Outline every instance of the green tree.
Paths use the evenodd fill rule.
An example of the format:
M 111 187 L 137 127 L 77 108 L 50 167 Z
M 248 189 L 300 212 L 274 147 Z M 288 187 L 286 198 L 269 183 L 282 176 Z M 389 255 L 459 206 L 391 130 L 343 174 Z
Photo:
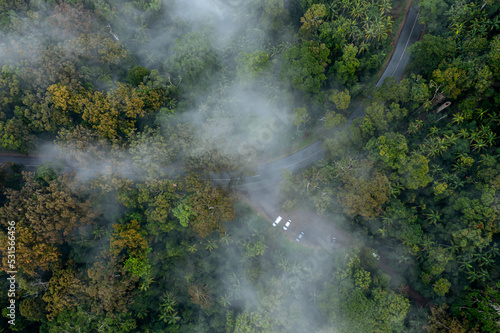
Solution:
M 238 75 L 242 80 L 246 80 L 250 77 L 251 78 L 256 78 L 260 74 L 266 71 L 270 67 L 269 54 L 265 51 L 261 51 L 257 50 L 252 53 L 243 52 L 237 59 L 237 71 Z
M 128 75 L 127 73 L 126 81 L 134 86 L 138 86 L 142 83 L 144 83 L 144 78 L 150 75 L 150 70 L 141 66 L 134 66 L 133 68 L 129 70 Z
M 326 80 L 325 69 L 330 61 L 328 58 L 330 51 L 324 44 L 320 44 L 316 42 L 311 41 L 295 45 L 282 53 L 282 62 L 280 78 L 284 81 L 290 81 L 293 87 L 301 90 L 305 92 L 317 93 L 320 89 L 322 84 Z
M 433 288 L 433 289 L 437 295 L 442 296 L 443 296 L 448 293 L 449 290 L 451 286 L 451 282 L 444 278 L 441 278 L 434 283 Z
M 188 33 L 181 38 L 174 41 L 174 56 L 166 62 L 164 66 L 166 70 L 175 70 L 185 80 L 191 83 L 195 83 L 199 79 L 205 79 L 209 77 L 217 67 L 217 59 L 211 44 L 211 40 L 204 32 L 196 32 Z
M 30 132 L 23 122 L 15 118 L 13 118 L 6 121 L 0 121 L 0 146 L 5 149 L 15 151 L 28 154 L 33 147 L 34 136 Z
M 326 6 L 323 4 L 313 4 L 306 12 L 303 17 L 301 17 L 300 21 L 302 24 L 301 28 L 299 29 L 299 33 L 306 38 L 307 38 L 315 34 L 315 33 L 318 28 L 324 21 L 325 16 L 328 14 Z
M 412 154 L 409 158 L 407 162 L 399 168 L 398 172 L 400 175 L 400 181 L 406 188 L 411 189 L 416 189 L 422 187 L 424 187 L 433 180 L 429 174 L 429 170 L 428 161 L 426 157 L 418 154 Z
M 337 109 L 340 110 L 344 110 L 348 108 L 350 103 L 351 97 L 348 90 L 346 88 L 343 92 L 341 91 L 333 90 L 331 95 L 329 97 L 330 100 L 335 103 Z
M 371 152 L 371 156 L 375 161 L 380 160 L 384 162 L 388 166 L 393 169 L 399 169 L 408 162 L 407 154 L 408 150 L 406 139 L 404 136 L 398 133 L 389 132 L 384 135 L 377 138 L 372 138 L 366 145 L 365 149 Z
M 305 107 L 298 107 L 300 108 L 295 108 L 293 111 L 293 122 L 296 127 L 297 125 L 297 129 L 302 125 L 306 123 L 310 120 L 310 118 Z
M 466 290 L 466 296 L 458 301 L 457 303 L 452 309 L 455 314 L 460 314 L 466 318 L 469 323 L 469 327 L 479 327 L 481 332 L 497 332 L 500 328 L 499 322 L 500 318 L 500 313 L 498 312 L 500 295 L 500 282 L 495 285 L 488 286 L 483 289 L 475 289 L 468 287 Z
M 332 129 L 339 126 L 343 126 L 347 121 L 345 117 L 341 114 L 336 114 L 338 113 L 331 111 L 333 112 L 327 112 L 325 119 L 325 128 L 328 130 Z
M 363 123 L 361 125 L 361 129 L 364 135 L 368 137 L 372 137 L 377 133 L 382 134 L 390 129 L 391 125 L 394 125 L 394 122 L 403 118 L 407 115 L 407 109 L 401 108 L 399 104 L 395 103 L 391 103 L 388 108 L 381 104 L 376 102 L 372 102 L 370 106 L 366 107 L 366 113 L 363 119 Z
M 337 269 L 332 278 L 325 286 L 318 299 L 318 307 L 329 323 L 336 331 L 349 333 L 360 332 L 400 332 L 404 330 L 404 323 L 410 304 L 406 298 L 393 292 L 374 281 L 381 281 L 383 277 L 376 272 L 376 276 L 367 284 L 362 284 L 364 288 L 359 288 L 355 281 L 357 274 L 345 274 L 346 270 L 354 273 L 358 271 L 366 272 L 365 267 L 366 263 L 359 259 L 359 254 L 352 255 L 343 253 L 345 260 L 337 264 Z
M 273 321 L 267 314 L 262 311 L 250 312 L 245 311 L 237 315 L 233 323 L 229 324 L 226 331 L 232 333 L 242 333 L 265 332 L 269 332 L 273 331 Z
M 421 11 L 419 19 L 419 22 L 426 25 L 431 33 L 436 34 L 442 29 L 441 25 L 443 22 L 442 17 L 444 17 L 444 14 L 449 7 L 446 1 L 434 0 L 419 0 L 418 4 Z
M 44 331 L 52 333 L 62 332 L 66 331 L 71 332 L 88 332 L 101 330 L 102 332 L 117 333 L 126 333 L 136 329 L 137 325 L 135 319 L 131 318 L 129 314 L 123 313 L 109 313 L 101 315 L 96 315 L 95 313 L 87 311 L 84 307 L 79 307 L 76 311 L 67 309 L 62 312 L 54 319 L 52 321 L 46 322 L 42 326 Z
M 356 73 L 357 70 L 360 65 L 360 63 L 356 56 L 358 53 L 358 48 L 354 44 L 344 45 L 343 53 L 342 57 L 334 65 L 336 72 L 340 82 L 348 87 L 354 85 L 358 80 Z
M 415 73 L 423 75 L 425 77 L 429 77 L 433 70 L 437 69 L 442 62 L 448 59 L 452 59 L 456 54 L 456 46 L 455 41 L 451 38 L 446 38 L 429 34 L 425 34 L 422 40 L 417 42 L 409 48 L 412 59 L 410 63 L 411 68 Z
M 451 99 L 456 99 L 461 93 L 464 88 L 466 88 L 465 85 L 467 77 L 467 73 L 462 69 L 455 67 L 450 67 L 443 71 L 438 69 L 434 70 L 432 75 L 437 84 L 442 84 L 444 93 Z

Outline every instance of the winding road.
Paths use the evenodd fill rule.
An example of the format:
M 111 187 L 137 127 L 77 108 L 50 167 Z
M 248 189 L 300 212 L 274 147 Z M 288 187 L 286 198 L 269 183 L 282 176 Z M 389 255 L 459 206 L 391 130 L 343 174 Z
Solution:
M 309 146 L 291 155 L 274 162 L 259 166 L 257 176 L 244 178 L 244 182 L 247 187 L 256 188 L 254 186 L 262 183 L 268 184 L 270 180 L 274 184 L 274 180 L 279 177 L 281 170 L 285 169 L 294 172 L 307 166 L 324 157 L 321 141 L 317 141 Z M 418 13 L 414 8 L 410 7 L 407 13 L 404 25 L 401 31 L 392 56 L 382 75 L 376 83 L 376 87 L 381 86 L 387 77 L 393 77 L 397 80 L 401 80 L 404 74 L 404 71 L 410 59 L 408 48 L 417 41 L 423 28 L 418 22 Z M 355 110 L 348 119 L 347 127 L 354 120 L 360 117 L 364 116 L 364 109 L 361 104 Z
M 283 215 L 284 220 L 292 219 L 292 224 L 287 232 L 292 240 L 303 230 L 306 235 L 302 241 L 311 245 L 324 247 L 323 243 L 328 245 L 332 237 L 336 237 L 338 243 L 346 245 L 352 242 L 352 238 L 345 234 L 329 221 L 311 211 L 295 210 L 287 214 L 282 211 L 279 196 L 278 186 L 281 179 L 281 170 L 288 170 L 293 172 L 310 165 L 324 157 L 321 140 L 316 142 L 296 153 L 269 164 L 261 165 L 258 169 L 257 176 L 245 178 L 243 182 L 243 190 L 246 194 L 247 200 L 270 220 L 274 220 L 279 215 Z M 387 77 L 394 77 L 397 81 L 401 80 L 410 57 L 407 49 L 417 41 L 423 28 L 418 22 L 419 13 L 414 8 L 410 7 L 407 13 L 405 21 L 392 56 L 382 75 L 376 83 L 376 87 L 381 86 Z M 349 126 L 355 119 L 364 116 L 364 108 L 361 103 L 350 116 L 345 126 Z
M 270 163 L 258 166 L 255 176 L 242 178 L 243 190 L 250 192 L 263 190 L 275 187 L 281 179 L 281 174 L 282 170 L 288 170 L 294 172 L 308 166 L 324 157 L 321 141 L 317 141 L 309 146 L 291 155 Z M 409 61 L 408 47 L 412 45 L 418 40 L 422 27 L 418 22 L 418 13 L 411 6 L 407 13 L 404 25 L 401 31 L 393 54 L 385 70 L 376 84 L 377 87 L 381 85 L 386 77 L 394 77 L 399 81 L 403 76 L 404 70 Z M 12 153 L 0 153 L 0 163 L 11 162 L 24 165 L 25 169 L 30 170 L 36 169 L 44 160 L 35 156 L 29 156 Z M 355 119 L 364 115 L 364 108 L 360 105 L 354 111 L 348 119 L 348 125 Z M 222 184 L 230 181 L 230 177 L 216 176 L 213 180 Z M 275 215 L 270 212 L 266 212 L 271 216 Z M 262 198 L 266 197 L 261 194 Z

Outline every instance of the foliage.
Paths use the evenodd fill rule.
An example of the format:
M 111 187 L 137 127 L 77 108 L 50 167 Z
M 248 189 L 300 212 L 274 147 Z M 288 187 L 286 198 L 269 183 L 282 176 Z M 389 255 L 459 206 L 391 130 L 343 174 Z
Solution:
M 19 230 L 16 242 L 17 249 L 16 254 L 19 265 L 25 274 L 35 275 L 37 271 L 47 271 L 52 263 L 57 262 L 60 254 L 58 247 L 76 238 L 78 229 L 82 232 L 85 226 L 93 223 L 98 214 L 95 210 L 91 209 L 92 204 L 90 200 L 85 197 L 83 188 L 78 192 L 74 190 L 75 182 L 70 176 L 65 174 L 55 179 L 46 179 L 44 184 L 34 178 L 34 173 L 23 173 L 24 185 L 20 191 L 9 189 L 5 192 L 10 202 L 1 208 L 1 214 L 16 222 Z M 7 239 L 6 235 L 2 233 L 2 243 L 6 246 Z M 7 256 L 3 256 L 4 263 L 3 267 L 7 268 Z M 7 250 L 7 245 L 2 251 Z
M 430 76 L 431 72 L 439 66 L 442 62 L 453 58 L 456 53 L 456 44 L 452 38 L 445 38 L 438 36 L 427 34 L 424 35 L 422 40 L 417 42 L 411 47 L 410 52 L 412 56 L 412 60 L 411 65 L 415 72 L 420 74 L 426 77 Z
M 301 44 L 296 44 L 282 54 L 283 60 L 281 72 L 281 76 L 283 80 L 289 80 L 294 88 L 307 92 L 317 93 L 320 89 L 322 84 L 326 80 L 325 69 L 330 61 L 328 58 L 330 52 L 325 45 L 315 42 L 304 42 Z
M 335 66 L 340 82 L 348 87 L 350 87 L 355 84 L 357 80 L 357 76 L 355 74 L 360 64 L 358 59 L 355 58 L 358 52 L 358 48 L 352 44 L 344 46 L 343 54 L 340 61 L 336 62 Z
M 344 110 L 348 108 L 351 100 L 351 97 L 348 90 L 346 88 L 343 92 L 341 91 L 333 90 L 331 95 L 329 97 L 330 100 L 335 103 L 335 105 L 338 110 Z
M 182 78 L 191 83 L 203 76 L 208 77 L 217 66 L 217 59 L 210 42 L 210 38 L 205 34 L 201 32 L 193 32 L 185 35 L 181 38 L 175 40 L 174 45 L 174 56 L 165 63 L 165 68 L 170 68 L 178 73 Z
M 0 144 L 4 161 L 21 152 L 30 169 L 39 164 L 36 172 L 21 172 L 21 165 L 0 167 L 1 206 L 0 247 L 4 290 L 8 290 L 7 269 L 16 270 L 19 313 L 14 330 L 30 332 L 418 332 L 424 327 L 429 332 L 498 332 L 499 281 L 500 184 L 499 141 L 500 5 L 494 1 L 418 0 L 425 36 L 411 48 L 411 58 L 404 79 L 388 78 L 380 88 L 366 90 L 395 43 L 395 20 L 404 16 L 403 3 L 396 1 L 255 0 L 238 2 L 136 0 L 0 1 Z M 325 159 L 303 169 L 283 172 L 280 183 L 266 181 L 280 170 L 261 166 L 269 158 L 292 151 L 312 134 L 321 136 Z M 279 214 L 294 221 L 288 232 L 274 227 L 263 215 Z M 242 202 L 254 202 L 256 195 L 265 203 L 259 212 Z M 15 268 L 9 265 L 13 234 L 16 248 Z M 300 227 L 306 232 L 300 244 L 293 241 Z M 8 300 L 1 299 L 4 318 Z M 295 125 L 293 142 L 287 138 Z
M 241 54 L 239 58 L 237 59 L 238 63 L 237 68 L 238 74 L 242 79 L 255 78 L 269 67 L 269 54 L 265 51 L 259 51 L 257 50 L 250 54 L 245 52 Z
M 342 266 L 334 273 L 332 280 L 327 283 L 319 298 L 318 306 L 325 317 L 339 332 L 348 332 L 365 331 L 375 332 L 402 331 L 405 317 L 410 305 L 407 299 L 391 291 L 387 291 L 384 286 L 372 281 L 379 281 L 379 277 L 375 279 L 367 279 L 362 283 L 357 282 L 361 272 L 369 274 L 363 267 L 367 264 L 362 262 L 358 255 L 346 254 L 347 262 L 342 263 L 347 265 L 346 272 Z M 360 316 L 364 319 L 359 320 Z
M 340 188 L 339 196 L 339 200 L 347 214 L 351 216 L 361 215 L 368 218 L 372 218 L 378 215 L 382 212 L 382 205 L 388 200 L 390 192 L 389 181 L 386 176 L 378 172 L 372 172 L 369 170 L 358 169 L 343 176 L 344 186 Z

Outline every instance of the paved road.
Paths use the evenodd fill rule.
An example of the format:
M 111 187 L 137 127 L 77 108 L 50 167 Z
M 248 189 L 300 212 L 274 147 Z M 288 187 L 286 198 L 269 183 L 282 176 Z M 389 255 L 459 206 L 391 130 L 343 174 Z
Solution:
M 260 166 L 256 177 L 244 179 L 247 189 L 252 189 L 261 184 L 270 184 L 274 185 L 279 179 L 280 171 L 284 169 L 294 172 L 313 163 L 323 158 L 324 154 L 320 140 L 294 154 L 275 162 Z M 386 77 L 393 77 L 397 80 L 401 80 L 410 57 L 408 51 L 408 47 L 414 44 L 418 39 L 423 28 L 418 22 L 418 13 L 414 8 L 410 7 L 393 54 L 384 72 L 376 84 L 376 88 L 383 84 Z M 364 115 L 364 108 L 360 104 L 351 115 L 348 120 L 348 125 L 354 120 Z
M 294 154 L 275 162 L 260 166 L 256 177 L 246 179 L 243 188 L 246 192 L 247 200 L 253 205 L 258 206 L 260 211 L 264 212 L 271 221 L 281 214 L 285 221 L 291 218 L 292 224 L 287 232 L 292 240 L 301 231 L 307 232 L 303 240 L 313 244 L 320 244 L 331 241 L 331 237 L 335 237 L 339 240 L 345 240 L 350 238 L 336 229 L 332 223 L 325 223 L 315 214 L 310 213 L 306 216 L 298 209 L 287 214 L 282 211 L 277 188 L 280 180 L 280 171 L 286 169 L 292 172 L 309 165 L 324 157 L 321 142 L 317 141 L 310 146 Z M 392 77 L 401 80 L 409 60 L 408 47 L 414 44 L 418 39 L 423 27 L 418 22 L 418 13 L 410 7 L 393 54 L 384 72 L 376 84 L 377 87 L 383 84 L 385 78 Z M 352 121 L 364 115 L 364 107 L 360 104 L 350 116 L 346 125 L 350 125 Z
M 323 158 L 324 154 L 320 140 L 298 152 L 274 162 L 259 166 L 255 176 L 242 178 L 244 185 L 244 190 L 251 191 L 263 188 L 273 188 L 281 179 L 281 170 L 288 170 L 294 172 L 311 164 Z M 399 81 L 402 77 L 406 66 L 409 60 L 408 47 L 417 41 L 423 27 L 418 22 L 418 14 L 414 9 L 410 7 L 393 55 L 387 67 L 375 86 L 380 86 L 385 78 L 390 76 L 394 77 Z M 0 162 L 12 162 L 26 165 L 26 169 L 33 170 L 44 160 L 31 156 L 26 156 L 19 154 L 12 154 L 0 153 Z M 349 124 L 355 119 L 364 115 L 364 108 L 360 105 L 355 110 L 348 119 Z M 214 177 L 217 182 L 222 184 L 230 181 L 228 175 L 222 175 Z
M 383 84 L 386 77 L 393 77 L 399 80 L 403 77 L 404 71 L 409 61 L 408 47 L 414 44 L 418 39 L 423 28 L 423 26 L 417 22 L 419 14 L 414 8 L 410 7 L 406 17 L 405 23 L 401 32 L 393 54 L 384 72 L 376 84 L 376 88 Z

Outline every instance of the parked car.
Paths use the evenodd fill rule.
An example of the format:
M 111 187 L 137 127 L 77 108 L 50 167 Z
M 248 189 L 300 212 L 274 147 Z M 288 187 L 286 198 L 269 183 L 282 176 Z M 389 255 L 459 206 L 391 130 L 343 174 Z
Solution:
M 279 224 L 282 219 L 281 215 L 280 217 L 279 215 L 273 224 L 273 227 L 275 227 Z
M 301 232 L 296 239 L 296 242 L 300 242 L 303 236 L 304 236 L 304 232 Z
M 332 237 L 331 242 L 331 248 L 333 249 L 335 246 L 336 242 L 336 238 L 334 237 Z
M 283 227 L 284 230 L 288 230 L 289 225 L 290 227 L 291 221 L 292 220 L 288 220 L 284 226 Z

